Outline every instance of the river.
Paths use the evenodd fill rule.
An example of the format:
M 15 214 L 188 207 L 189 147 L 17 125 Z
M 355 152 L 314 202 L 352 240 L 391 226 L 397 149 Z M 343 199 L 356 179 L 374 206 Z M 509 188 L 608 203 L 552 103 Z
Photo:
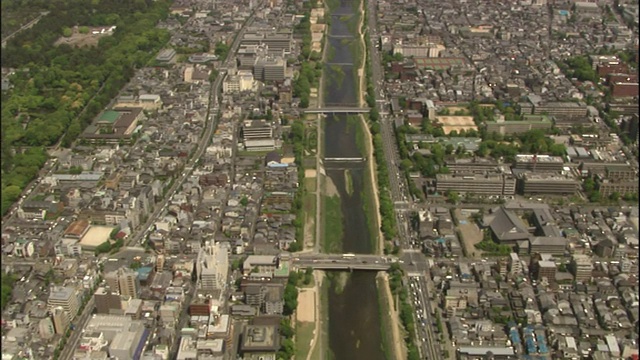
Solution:
M 329 347 L 334 360 L 384 360 L 378 297 L 374 272 L 357 272 L 349 273 L 330 272 L 325 280 L 330 282 L 328 293 L 322 295 L 328 297 L 329 311 Z M 339 6 L 331 6 L 330 19 L 323 76 L 324 80 L 324 106 L 358 106 L 359 92 L 359 78 L 354 67 L 354 56 L 362 56 L 364 49 L 355 50 L 359 43 L 356 19 L 358 2 L 353 0 L 340 0 Z M 341 163 L 338 169 L 325 163 L 326 175 L 331 178 L 340 196 L 343 219 L 343 229 L 342 250 L 346 253 L 374 253 L 377 246 L 370 233 L 364 203 L 367 199 L 364 192 L 366 181 L 371 181 L 366 162 L 354 162 L 346 164 Z M 328 115 L 324 120 L 324 140 L 325 158 L 356 158 L 365 157 L 362 142 L 361 122 L 343 115 Z M 344 174 L 347 167 L 350 180 Z

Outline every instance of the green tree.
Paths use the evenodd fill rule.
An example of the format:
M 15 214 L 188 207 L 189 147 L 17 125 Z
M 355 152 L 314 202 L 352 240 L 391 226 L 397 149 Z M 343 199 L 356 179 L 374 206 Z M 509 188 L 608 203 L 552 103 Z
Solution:
M 73 33 L 72 29 L 67 27 L 66 27 L 62 29 L 62 33 L 64 37 L 71 37 Z

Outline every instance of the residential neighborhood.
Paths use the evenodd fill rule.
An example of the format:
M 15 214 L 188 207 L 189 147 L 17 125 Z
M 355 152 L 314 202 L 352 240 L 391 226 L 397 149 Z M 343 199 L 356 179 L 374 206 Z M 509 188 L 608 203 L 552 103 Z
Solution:
M 166 14 L 155 25 L 138 14 L 107 13 L 90 24 L 62 25 L 50 45 L 88 54 L 114 45 L 124 18 L 143 22 L 127 73 L 92 82 L 90 96 L 81 95 L 85 79 L 60 80 L 59 87 L 41 91 L 61 94 L 87 126 L 64 119 L 65 129 L 52 143 L 38 143 L 52 128 L 33 130 L 33 123 L 54 106 L 33 90 L 46 81 L 38 58 L 19 67 L 2 65 L 3 112 L 15 115 L 2 123 L 14 136 L 3 145 L 3 195 L 13 195 L 2 207 L 2 359 L 260 360 L 345 358 L 340 341 L 328 334 L 329 313 L 343 291 L 354 301 L 374 301 L 382 339 L 380 359 L 437 359 L 637 359 L 639 314 L 638 97 L 638 3 L 623 0 L 413 1 L 178 0 L 166 3 Z M 365 126 L 354 131 L 360 157 L 327 158 L 328 118 L 343 112 L 347 123 L 357 116 Z M 338 107 L 325 101 L 336 78 L 322 75 L 338 66 L 351 68 L 360 87 L 357 106 Z M 363 23 L 348 30 L 362 37 L 361 68 L 335 60 L 335 44 L 352 38 L 330 31 L 350 20 L 347 8 Z M 389 298 L 361 299 L 352 282 L 322 287 L 328 273 L 352 276 L 358 272 L 375 272 L 388 283 L 371 285 Z M 371 196 L 376 216 L 353 226 L 349 212 L 366 212 L 368 207 L 335 209 L 322 202 L 328 185 L 336 199 Z M 346 250 L 349 239 L 336 239 L 349 226 L 373 228 L 380 247 L 366 254 Z M 14 50 L 33 26 L 55 23 L 44 13 L 19 26 L 13 22 L 2 30 L 3 46 Z M 364 163 L 373 190 L 354 188 L 350 162 Z M 99 93 L 111 82 L 127 80 L 114 97 Z M 144 1 L 145 11 L 162 13 L 162 5 Z M 327 174 L 338 169 L 344 176 L 338 183 Z M 328 232 L 330 220 L 340 222 L 340 231 Z M 117 69 L 113 59 L 95 66 Z M 71 55 L 55 64 L 79 61 Z M 137 54 L 157 43 L 152 54 Z

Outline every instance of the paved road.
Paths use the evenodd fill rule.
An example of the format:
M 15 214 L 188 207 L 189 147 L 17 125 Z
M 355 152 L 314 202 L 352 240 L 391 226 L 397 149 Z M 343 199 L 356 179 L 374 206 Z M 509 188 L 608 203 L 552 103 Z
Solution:
M 44 11 L 36 18 L 28 23 L 24 25 L 19 29 L 14 32 L 3 39 L 2 38 L 1 47 L 4 48 L 9 40 L 14 37 L 21 32 L 33 26 L 38 22 L 45 16 L 49 14 L 49 11 Z
M 383 114 L 380 104 L 381 85 L 384 78 L 379 53 L 374 46 L 369 46 L 369 53 L 371 61 L 372 78 L 376 101 L 376 107 L 381 114 L 380 125 L 386 162 L 389 166 L 389 174 L 391 197 L 394 202 L 398 231 L 398 239 L 402 247 L 403 256 L 408 257 L 409 264 L 404 264 L 405 271 L 412 268 L 421 269 L 426 269 L 426 258 L 421 254 L 414 251 L 411 244 L 411 234 L 406 203 L 410 198 L 405 178 L 399 167 L 400 158 L 395 137 L 393 119 Z M 421 328 L 425 335 L 416 339 L 422 357 L 430 359 L 442 359 L 440 351 L 433 346 L 437 343 L 431 323 L 416 325 Z M 377 35 L 377 23 L 376 2 L 371 1 L 367 3 L 369 7 L 368 12 L 368 28 L 373 41 Z M 424 296 L 428 298 L 428 286 L 429 278 L 425 277 L 425 285 L 422 291 Z
M 72 322 L 75 326 L 75 330 L 72 331 L 70 336 L 66 344 L 59 357 L 59 359 L 64 360 L 68 360 L 72 359 L 74 351 L 78 347 L 82 332 L 87 322 L 92 314 L 95 302 L 94 294 L 91 294 L 91 298 L 87 303 L 81 315 L 76 317 Z

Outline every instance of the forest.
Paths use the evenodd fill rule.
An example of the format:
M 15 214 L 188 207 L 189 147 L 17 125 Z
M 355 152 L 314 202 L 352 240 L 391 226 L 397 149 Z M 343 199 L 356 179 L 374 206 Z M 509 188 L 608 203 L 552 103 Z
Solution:
M 170 0 L 137 0 L 133 1 L 115 0 L 88 1 L 80 0 L 59 0 L 49 1 L 9 0 L 2 3 L 4 10 L 29 6 L 51 12 L 31 28 L 21 32 L 8 42 L 0 57 L 2 67 L 14 69 L 8 77 L 11 89 L 1 94 L 1 130 L 2 214 L 4 215 L 27 184 L 37 176 L 39 170 L 47 159 L 45 148 L 59 146 L 69 147 L 80 135 L 84 129 L 117 94 L 133 75 L 136 69 L 147 65 L 171 37 L 166 30 L 155 28 L 158 21 L 167 17 L 169 12 Z M 72 47 L 65 44 L 54 44 L 69 28 L 89 26 L 113 26 L 117 27 L 111 36 L 102 37 L 94 47 Z

